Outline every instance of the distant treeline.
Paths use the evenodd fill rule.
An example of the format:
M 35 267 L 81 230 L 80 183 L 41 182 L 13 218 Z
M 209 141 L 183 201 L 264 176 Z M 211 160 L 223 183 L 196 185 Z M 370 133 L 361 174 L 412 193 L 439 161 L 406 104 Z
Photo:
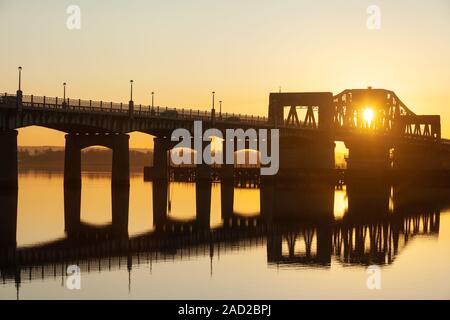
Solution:
M 19 168 L 23 170 L 63 170 L 65 153 L 64 148 L 46 147 L 20 147 L 18 153 Z M 82 169 L 89 171 L 110 171 L 112 163 L 112 150 L 108 149 L 92 148 L 82 150 Z M 141 149 L 130 149 L 130 169 L 133 171 L 141 171 L 144 167 L 153 165 L 153 151 Z M 336 153 L 336 167 L 341 168 L 346 168 L 345 154 L 341 153 Z
M 36 149 L 19 148 L 18 155 L 19 168 L 23 170 L 32 169 L 57 170 L 63 170 L 65 153 L 64 149 L 58 149 L 56 150 L 51 148 L 35 150 Z M 112 150 L 106 149 L 87 149 L 82 151 L 82 169 L 96 171 L 111 170 L 112 160 Z M 141 170 L 146 166 L 152 166 L 153 153 L 152 151 L 136 150 L 130 149 L 130 169 L 135 171 L 137 170 Z

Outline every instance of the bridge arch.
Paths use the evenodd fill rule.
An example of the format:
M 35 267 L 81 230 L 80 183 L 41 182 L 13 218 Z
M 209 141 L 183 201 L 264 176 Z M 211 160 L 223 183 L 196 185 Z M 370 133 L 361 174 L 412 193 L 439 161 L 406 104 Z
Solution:
M 81 150 L 91 146 L 99 145 L 113 150 L 112 163 L 112 183 L 115 184 L 129 185 L 129 136 L 124 134 L 99 134 L 77 133 L 75 134 L 68 134 L 65 136 L 66 140 L 65 157 L 64 184 L 67 185 L 81 185 Z

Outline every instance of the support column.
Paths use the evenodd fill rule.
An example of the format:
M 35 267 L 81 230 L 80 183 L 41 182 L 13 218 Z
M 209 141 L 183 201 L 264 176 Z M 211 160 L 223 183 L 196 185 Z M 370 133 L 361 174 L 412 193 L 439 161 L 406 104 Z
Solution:
M 169 163 L 168 158 L 168 154 L 167 154 L 170 149 L 170 142 L 169 138 L 162 138 L 156 137 L 158 138 L 154 138 L 154 148 L 153 159 L 152 178 L 158 180 L 167 180 L 168 178 Z
M 113 147 L 112 170 L 112 185 L 118 185 L 129 186 L 129 181 L 130 177 L 129 170 L 129 135 L 125 134 L 113 135 Z
M 112 185 L 120 185 L 129 186 L 129 136 L 125 134 L 71 134 L 66 134 L 64 181 L 65 186 L 81 186 L 81 150 L 84 148 L 95 145 L 100 145 L 113 149 L 112 168 Z
M 360 171 L 368 171 L 372 172 L 382 170 L 387 170 L 391 167 L 390 152 L 390 146 L 387 142 L 383 141 L 385 138 L 378 139 L 375 137 L 366 136 L 361 139 L 354 139 L 345 141 L 345 145 L 349 150 L 349 154 L 347 163 L 347 167 L 349 170 Z
M 9 130 L 7 131 L 0 131 L 0 148 L 1 152 L 0 161 L 0 192 L 6 193 L 12 191 L 16 190 L 18 187 L 18 175 L 17 152 L 17 138 L 18 132 L 15 130 Z
M 234 181 L 234 165 L 232 164 L 225 164 L 225 163 L 221 165 L 220 172 L 221 180 L 229 180 Z
M 275 190 L 275 181 L 274 177 L 270 176 L 260 176 L 260 215 L 263 220 L 267 223 L 272 223 L 274 214 Z
M 196 219 L 200 226 L 205 228 L 209 228 L 210 224 L 211 193 L 212 181 L 212 174 L 210 165 L 202 163 L 196 166 Z M 205 150 L 206 146 L 211 142 L 203 142 L 202 150 Z
M 234 209 L 234 184 L 233 180 L 227 179 L 222 179 L 221 182 L 221 212 L 222 218 L 224 222 L 228 219 L 232 217 Z
M 305 175 L 309 176 L 313 175 L 320 176 L 326 176 L 331 174 L 335 167 L 335 159 L 334 154 L 335 144 L 333 140 L 328 136 L 309 138 L 290 136 L 280 137 L 280 149 L 279 153 L 280 163 L 280 167 L 278 177 L 287 178 L 301 177 Z
M 420 171 L 433 171 L 442 169 L 442 155 L 438 144 L 434 143 L 421 143 L 416 142 L 412 143 L 397 143 L 394 149 L 394 159 L 393 164 L 394 168 L 403 171 L 413 171 L 416 175 Z
M 226 156 L 228 151 L 227 144 L 226 132 L 223 132 L 224 139 L 222 142 L 222 164 L 220 169 L 221 179 L 234 179 L 234 153 L 232 158 L 233 159 L 233 163 L 227 163 L 227 156 Z M 236 141 L 233 141 L 234 145 L 232 150 L 230 151 L 232 152 L 236 151 L 237 147 L 236 145 Z
M 232 217 L 234 209 L 234 164 L 226 164 L 226 154 L 227 150 L 226 145 L 226 140 L 224 140 L 222 144 L 222 159 L 223 163 L 220 169 L 221 193 L 221 212 L 222 218 L 224 222 L 228 219 Z
M 16 188 L 15 192 L 11 192 L 6 194 L 2 193 L 0 195 L 0 248 L 7 248 L 16 247 L 17 217 L 17 205 L 18 193 Z
M 112 219 L 113 235 L 116 237 L 128 237 L 129 202 L 130 169 L 129 168 L 129 135 L 124 134 L 113 135 L 113 147 L 112 170 L 112 185 L 111 189 L 112 195 Z
M 209 228 L 210 224 L 211 193 L 212 182 L 211 175 L 211 169 L 209 165 L 203 164 L 198 164 L 196 170 L 196 219 L 200 226 L 205 228 Z
M 78 135 L 74 134 L 67 134 L 65 137 L 66 140 L 65 145 L 65 151 L 64 174 L 64 186 L 81 186 L 81 148 L 79 139 L 80 139 Z

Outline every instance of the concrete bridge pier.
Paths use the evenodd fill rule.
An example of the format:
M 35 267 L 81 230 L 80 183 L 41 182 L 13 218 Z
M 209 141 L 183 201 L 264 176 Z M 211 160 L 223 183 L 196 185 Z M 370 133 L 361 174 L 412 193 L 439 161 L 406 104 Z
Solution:
M 394 151 L 393 168 L 402 171 L 409 171 L 417 174 L 417 171 L 429 171 L 442 169 L 442 152 L 438 144 L 432 143 L 422 143 L 415 142 L 413 143 L 397 143 L 395 146 Z
M 16 247 L 17 218 L 17 205 L 18 193 L 16 189 L 16 192 L 11 192 L 7 194 L 2 193 L 0 196 L 0 248 L 7 248 Z
M 14 192 L 18 187 L 18 174 L 17 151 L 17 138 L 18 132 L 15 130 L 9 130 L 5 131 L 0 131 L 0 146 L 1 150 L 0 163 L 0 193 L 5 193 Z
M 226 164 L 226 149 L 227 151 L 225 140 L 222 144 L 222 155 L 223 163 L 220 169 L 221 193 L 221 212 L 222 218 L 224 222 L 229 219 L 233 216 L 234 206 L 234 164 Z
M 169 172 L 169 163 L 168 152 L 171 148 L 171 142 L 169 138 L 165 137 L 154 137 L 154 150 L 153 157 L 152 178 L 155 180 L 167 180 Z
M 234 165 L 232 164 L 223 164 L 221 165 L 220 174 L 220 178 L 224 180 L 233 180 L 234 182 Z
M 365 174 L 389 169 L 391 167 L 390 150 L 390 144 L 386 142 L 384 137 L 380 139 L 372 136 L 366 136 L 359 139 L 353 139 L 345 141 L 345 146 L 349 149 L 349 153 L 347 163 L 347 169 L 355 171 L 365 171 Z
M 125 134 L 85 134 L 71 133 L 66 135 L 64 175 L 64 182 L 65 186 L 81 186 L 81 150 L 88 147 L 97 145 L 106 147 L 112 149 L 113 153 L 112 162 L 112 185 L 118 185 L 129 186 L 129 136 Z
M 211 175 L 211 167 L 206 164 L 199 164 L 196 168 L 196 219 L 200 226 L 206 228 L 210 227 L 211 197 L 212 178 Z
M 113 151 L 112 164 L 112 184 L 118 186 L 118 185 L 125 186 L 129 186 L 130 181 L 129 164 L 129 135 L 125 134 L 120 134 L 116 135 L 112 135 L 112 147 Z
M 67 134 L 65 137 L 65 151 L 64 174 L 64 186 L 72 186 L 74 187 L 81 186 L 81 150 L 80 139 L 78 135 L 74 134 Z
M 209 228 L 210 224 L 211 199 L 212 177 L 212 170 L 211 166 L 207 164 L 202 162 L 202 163 L 196 165 L 195 172 L 196 180 L 196 219 L 200 226 L 205 228 Z M 204 150 L 211 143 L 208 141 L 203 141 L 202 150 Z
M 325 136 L 308 139 L 310 138 L 291 136 L 280 137 L 279 152 L 279 172 L 277 177 L 284 178 L 303 178 L 306 173 L 309 177 L 312 172 L 317 176 L 329 175 L 334 170 L 335 164 L 335 158 L 334 154 L 335 144 L 333 139 L 327 135 L 323 135 Z
M 263 220 L 268 223 L 272 222 L 274 213 L 275 193 L 275 185 L 273 176 L 260 176 L 260 215 Z
M 231 179 L 226 179 L 222 178 L 220 188 L 221 186 L 221 212 L 222 218 L 224 222 L 231 218 L 232 218 L 234 210 L 234 181 Z

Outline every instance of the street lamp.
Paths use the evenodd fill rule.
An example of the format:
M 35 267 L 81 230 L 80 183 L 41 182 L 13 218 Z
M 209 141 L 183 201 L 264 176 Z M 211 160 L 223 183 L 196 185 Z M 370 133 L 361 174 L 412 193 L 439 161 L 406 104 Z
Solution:
M 66 101 L 66 82 L 63 82 L 63 100 L 62 105 L 64 109 L 67 106 Z
M 19 75 L 19 83 L 18 90 L 21 91 L 21 75 L 22 67 L 20 66 L 18 67 Z
M 153 110 L 154 104 L 154 93 L 152 90 L 151 95 L 151 106 Z
M 222 100 L 220 100 L 219 103 L 219 113 L 221 117 L 222 105 Z
M 130 81 L 130 101 L 133 101 L 133 82 L 135 81 L 131 80 Z
M 214 124 L 215 118 L 215 104 L 214 106 L 215 102 L 215 91 L 212 91 L 212 104 L 211 117 Z
M 130 98 L 128 112 L 129 110 L 129 115 L 132 119 L 134 115 L 134 110 L 133 93 L 133 80 L 130 80 Z

